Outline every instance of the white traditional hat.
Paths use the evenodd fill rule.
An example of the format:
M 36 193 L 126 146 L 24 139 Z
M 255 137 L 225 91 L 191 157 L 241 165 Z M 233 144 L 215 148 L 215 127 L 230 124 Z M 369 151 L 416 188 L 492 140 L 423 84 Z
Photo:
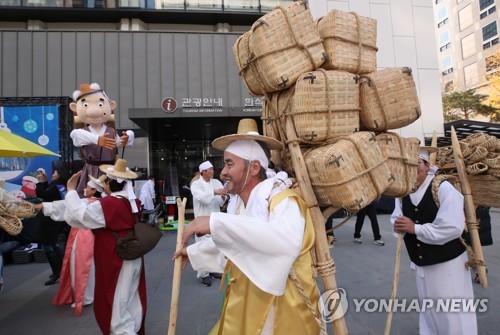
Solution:
M 130 180 L 135 179 L 139 176 L 134 172 L 132 171 L 127 167 L 126 168 L 127 161 L 123 159 L 119 159 L 114 163 L 116 164 L 112 165 L 107 164 L 99 166 L 100 170 L 108 175 L 118 178 L 122 179 L 126 179 Z
M 241 119 L 239 122 L 237 132 L 236 134 L 227 135 L 220 137 L 216 139 L 212 142 L 212 146 L 216 149 L 223 151 L 229 146 L 232 142 L 240 140 L 253 140 L 263 142 L 268 148 L 270 150 L 282 149 L 283 147 L 281 143 L 274 138 L 261 135 L 258 132 L 258 127 L 256 121 L 253 119 Z
M 199 171 L 201 172 L 208 169 L 213 167 L 213 166 L 210 161 L 206 161 L 204 162 L 199 165 Z

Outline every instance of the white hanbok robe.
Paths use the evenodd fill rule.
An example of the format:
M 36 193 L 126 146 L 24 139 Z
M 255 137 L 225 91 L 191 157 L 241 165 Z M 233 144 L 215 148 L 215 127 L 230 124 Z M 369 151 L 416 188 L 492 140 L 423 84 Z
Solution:
M 444 299 L 461 298 L 470 299 L 474 298 L 470 271 L 466 269 L 464 265 L 468 260 L 466 251 L 454 259 L 442 263 L 426 266 L 418 266 L 412 262 L 410 267 L 416 271 L 416 280 L 419 299 L 429 298 L 434 300 L 434 307 L 419 314 L 419 322 L 420 334 L 459 335 L 472 335 L 477 334 L 477 322 L 475 312 L 450 312 L 436 311 L 436 305 L 437 299 Z M 428 244 L 442 245 L 461 236 L 464 229 L 465 221 L 463 206 L 463 197 L 449 182 L 442 182 L 438 190 L 438 197 L 440 205 L 437 215 L 433 222 L 415 225 L 415 233 L 418 240 Z M 410 199 L 413 205 L 418 206 L 435 175 L 428 175 L 416 192 L 410 195 Z M 403 215 L 401 200 L 395 199 L 395 209 L 391 216 L 392 226 L 399 216 Z
M 144 207 L 145 210 L 153 210 L 154 206 L 153 199 L 155 199 L 156 194 L 155 196 L 154 182 L 151 180 L 147 180 L 144 184 L 141 189 L 140 196 L 139 200 L 140 199 L 141 203 Z
M 305 219 L 300 210 L 296 201 L 291 198 L 287 198 L 277 204 L 273 211 L 269 213 L 269 202 L 273 195 L 277 194 L 281 189 L 273 189 L 274 179 L 267 179 L 256 186 L 252 191 L 246 206 L 238 196 L 231 196 L 228 208 L 228 213 L 211 213 L 210 218 L 211 239 L 190 245 L 187 249 L 190 262 L 194 269 L 212 272 L 222 272 L 225 265 L 225 256 L 229 259 L 260 289 L 268 293 L 278 296 L 283 295 L 290 270 L 300 252 L 304 235 Z M 262 334 L 273 334 L 274 307 L 270 309 Z

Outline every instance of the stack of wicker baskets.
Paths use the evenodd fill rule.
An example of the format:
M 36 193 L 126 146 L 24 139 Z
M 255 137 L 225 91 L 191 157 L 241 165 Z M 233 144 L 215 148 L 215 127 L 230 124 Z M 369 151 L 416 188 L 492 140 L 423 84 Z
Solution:
M 313 190 L 320 205 L 340 207 L 356 212 L 382 195 L 398 197 L 412 192 L 416 178 L 416 163 L 418 159 L 418 145 L 416 141 L 403 139 L 393 133 L 387 133 L 381 146 L 374 134 L 412 124 L 421 114 L 411 70 L 407 68 L 398 68 L 376 71 L 376 20 L 351 13 L 333 10 L 314 23 L 306 3 L 299 1 L 284 7 L 279 7 L 259 19 L 252 28 L 238 39 L 233 48 L 240 73 L 251 95 L 265 95 L 263 106 L 264 130 L 267 136 L 272 136 L 284 143 L 295 141 L 299 143 Z M 294 175 L 289 152 L 285 150 L 272 153 L 273 162 L 281 165 L 289 174 Z
M 470 191 L 475 205 L 482 205 L 488 207 L 500 207 L 500 140 L 493 136 L 481 132 L 475 133 L 460 141 L 459 143 L 468 177 L 470 186 Z M 454 160 L 454 153 L 452 147 L 441 147 L 437 153 L 436 162 L 440 167 L 440 173 L 454 176 L 458 174 Z

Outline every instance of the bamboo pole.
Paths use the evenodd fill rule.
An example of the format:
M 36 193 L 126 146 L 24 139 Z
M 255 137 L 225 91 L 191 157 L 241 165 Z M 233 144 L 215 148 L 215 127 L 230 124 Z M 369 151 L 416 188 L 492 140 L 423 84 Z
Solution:
M 173 277 L 172 292 L 170 312 L 169 322 L 168 335 L 175 335 L 176 329 L 176 325 L 178 309 L 178 302 L 180 287 L 181 273 L 182 261 L 183 257 L 179 257 L 175 259 Z M 187 198 L 183 198 L 183 200 L 177 197 L 178 217 L 177 235 L 176 246 L 176 251 L 180 251 L 183 247 L 182 240 L 182 236 L 184 228 L 185 216 L 185 209 Z
M 430 166 L 434 166 L 436 163 L 437 156 L 437 152 L 430 153 L 429 161 L 430 165 Z M 438 131 L 434 130 L 431 145 L 432 147 L 437 148 L 437 132 Z
M 403 234 L 399 232 L 398 237 L 396 255 L 394 272 L 394 276 L 391 295 L 390 305 L 390 309 L 386 320 L 386 324 L 385 328 L 384 335 L 389 335 L 392 323 L 393 309 L 394 302 L 396 297 L 399 278 L 399 272 L 400 262 L 401 250 L 402 246 Z
M 292 160 L 294 170 L 301 194 L 309 209 L 314 226 L 315 234 L 315 251 L 317 263 L 326 267 L 331 263 L 331 271 L 325 271 L 319 274 L 321 278 L 323 285 L 325 291 L 338 289 L 334 273 L 334 263 L 331 257 L 325 230 L 325 219 L 318 205 L 317 200 L 312 187 L 304 160 L 297 140 L 297 136 L 291 118 L 287 116 L 286 121 L 286 131 L 288 147 Z M 332 327 L 334 335 L 347 335 L 348 332 L 344 317 L 339 318 L 339 319 L 332 321 Z M 344 314 L 341 310 L 339 316 Z M 338 308 L 342 308 L 340 304 Z
M 468 178 L 462 153 L 454 127 L 452 125 L 451 130 L 451 135 L 454 158 L 460 182 L 462 193 L 464 197 L 465 211 L 466 221 L 468 230 L 471 237 L 472 250 L 473 250 L 475 257 L 480 263 L 476 265 L 479 276 L 479 279 L 484 289 L 487 288 L 486 268 L 484 262 L 484 258 L 478 232 L 478 226 L 473 223 L 477 222 L 470 183 Z

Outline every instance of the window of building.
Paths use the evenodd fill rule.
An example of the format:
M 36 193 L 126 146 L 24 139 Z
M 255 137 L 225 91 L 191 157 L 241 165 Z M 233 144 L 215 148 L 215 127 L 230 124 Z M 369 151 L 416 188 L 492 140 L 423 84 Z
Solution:
M 438 23 L 438 28 L 440 28 L 449 22 L 449 20 L 447 17 L 446 19 Z
M 499 42 L 499 38 L 497 37 L 488 42 L 483 44 L 483 50 L 485 50 L 493 46 L 498 44 Z
M 451 68 L 452 68 L 452 57 L 451 55 L 447 55 L 442 58 L 442 66 L 443 70 L 445 70 Z
M 486 41 L 496 36 L 497 36 L 497 26 L 496 21 L 494 21 L 487 25 L 482 28 L 483 41 Z
M 462 57 L 464 59 L 470 57 L 476 53 L 476 46 L 474 33 L 471 34 L 461 39 Z
M 480 13 L 480 19 L 482 19 L 486 17 L 491 14 L 496 12 L 496 6 L 493 6 L 491 7 L 487 10 L 484 11 Z
M 441 8 L 440 8 L 437 13 L 437 17 L 438 21 L 442 21 L 443 19 L 447 17 L 447 7 L 445 6 Z
M 479 83 L 478 64 L 479 63 L 474 63 L 464 67 L 464 79 L 466 88 L 470 88 L 470 87 L 478 84 Z
M 460 31 L 462 31 L 467 28 L 470 27 L 473 23 L 473 18 L 472 9 L 471 5 L 468 5 L 458 12 L 459 24 Z
M 442 52 L 450 48 L 451 48 L 451 43 L 448 43 L 440 47 L 440 52 Z
M 488 7 L 489 6 L 493 4 L 494 4 L 494 0 L 479 0 L 480 5 L 480 9 L 481 11 Z
M 450 43 L 450 35 L 448 30 L 442 32 L 439 37 L 440 45 L 442 46 L 448 44 L 446 43 Z

